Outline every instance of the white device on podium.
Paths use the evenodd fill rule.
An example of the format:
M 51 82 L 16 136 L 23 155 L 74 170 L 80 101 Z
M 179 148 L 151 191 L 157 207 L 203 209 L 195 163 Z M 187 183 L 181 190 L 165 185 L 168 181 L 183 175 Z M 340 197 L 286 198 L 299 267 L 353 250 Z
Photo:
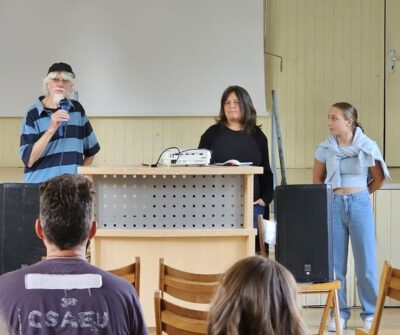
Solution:
M 211 151 L 204 149 L 193 149 L 181 150 L 177 148 L 170 148 L 161 155 L 159 163 L 163 165 L 170 166 L 203 165 L 209 165 L 211 157 Z

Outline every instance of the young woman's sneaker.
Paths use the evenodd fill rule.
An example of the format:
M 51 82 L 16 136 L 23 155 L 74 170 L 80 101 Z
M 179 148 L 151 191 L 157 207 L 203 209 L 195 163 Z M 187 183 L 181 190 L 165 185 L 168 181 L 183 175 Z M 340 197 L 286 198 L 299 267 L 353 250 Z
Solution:
M 373 321 L 373 316 L 369 316 L 364 319 L 364 323 L 363 328 L 367 330 L 369 330 L 371 328 Z
M 331 317 L 328 324 L 328 331 L 331 332 L 336 332 L 336 328 L 335 319 L 332 317 Z M 347 329 L 347 320 L 344 319 L 340 317 L 339 322 L 340 326 L 340 330 Z

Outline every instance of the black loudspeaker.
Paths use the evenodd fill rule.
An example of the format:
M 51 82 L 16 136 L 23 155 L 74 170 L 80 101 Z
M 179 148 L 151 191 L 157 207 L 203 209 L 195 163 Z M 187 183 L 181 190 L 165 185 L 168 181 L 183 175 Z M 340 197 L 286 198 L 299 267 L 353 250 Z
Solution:
M 0 274 L 15 270 L 25 266 L 33 264 L 41 260 L 42 256 L 46 255 L 44 244 L 36 235 L 35 230 L 35 220 L 39 215 L 39 184 L 8 183 L 0 184 Z
M 276 260 L 287 268 L 294 276 L 297 282 L 326 282 L 332 280 L 334 276 L 333 263 L 332 228 L 331 218 L 332 194 L 332 190 L 330 185 L 320 184 L 313 184 L 311 185 L 290 185 L 278 186 L 275 191 L 275 215 L 277 223 L 277 233 Z

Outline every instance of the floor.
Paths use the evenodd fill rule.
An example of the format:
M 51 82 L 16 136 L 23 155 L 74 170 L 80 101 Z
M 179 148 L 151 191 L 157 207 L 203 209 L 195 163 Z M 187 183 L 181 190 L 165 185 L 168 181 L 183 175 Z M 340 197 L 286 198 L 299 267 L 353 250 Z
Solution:
M 400 308 L 385 308 L 382 319 L 380 328 L 391 332 L 389 334 L 395 335 L 400 335 Z M 309 328 L 311 334 L 317 334 L 322 313 L 322 308 L 304 308 L 303 313 L 306 323 Z M 360 311 L 359 307 L 352 309 L 352 316 L 348 324 L 348 328 L 343 331 L 342 335 L 347 335 L 355 333 L 355 328 L 362 327 L 363 323 L 361 318 L 359 317 Z M 323 334 L 335 334 L 326 330 Z

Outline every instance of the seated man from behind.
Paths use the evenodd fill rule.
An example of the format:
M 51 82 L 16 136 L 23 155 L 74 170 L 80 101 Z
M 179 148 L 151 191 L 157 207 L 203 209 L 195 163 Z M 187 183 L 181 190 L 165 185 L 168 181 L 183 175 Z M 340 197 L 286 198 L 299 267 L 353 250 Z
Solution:
M 131 284 L 88 263 L 85 258 L 87 241 L 95 236 L 96 224 L 93 220 L 93 195 L 92 182 L 81 176 L 63 175 L 49 180 L 40 186 L 40 216 L 35 225 L 37 236 L 44 241 L 47 251 L 47 260 L 0 276 L 0 312 L 16 334 L 32 335 L 45 334 L 94 334 L 121 335 L 148 334 L 137 295 Z

